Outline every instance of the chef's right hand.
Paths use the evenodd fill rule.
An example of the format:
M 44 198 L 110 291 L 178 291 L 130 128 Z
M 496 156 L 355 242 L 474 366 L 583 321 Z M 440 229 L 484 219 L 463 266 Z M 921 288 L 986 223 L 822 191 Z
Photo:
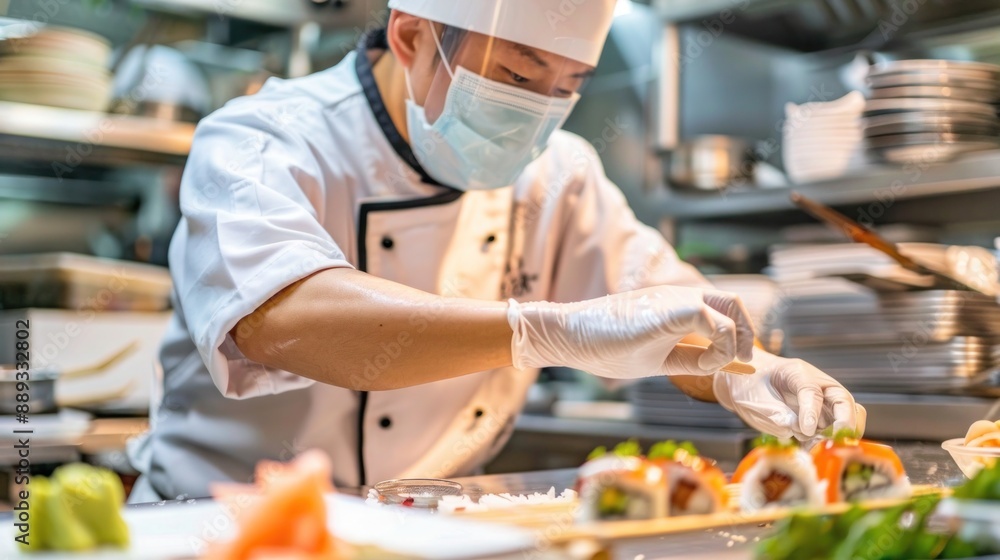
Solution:
M 752 358 L 754 335 L 751 320 L 739 297 L 731 293 L 693 288 L 662 286 L 611 295 L 599 299 L 564 304 L 545 302 L 520 303 L 510 299 L 508 311 L 508 321 L 513 331 L 512 352 L 514 366 L 521 369 L 555 366 L 567 366 L 604 377 L 623 379 L 665 375 L 709 375 L 735 359 L 748 360 Z M 697 359 L 689 358 L 689 354 L 672 352 L 676 344 L 690 334 L 698 334 L 712 341 L 709 349 Z

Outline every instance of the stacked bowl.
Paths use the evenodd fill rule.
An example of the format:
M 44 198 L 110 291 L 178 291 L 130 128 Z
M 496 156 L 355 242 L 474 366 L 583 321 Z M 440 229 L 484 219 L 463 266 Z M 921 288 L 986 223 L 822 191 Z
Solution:
M 941 60 L 900 60 L 872 66 L 868 77 L 871 93 L 865 105 L 863 125 L 867 153 L 875 159 L 892 163 L 926 163 L 951 160 L 960 154 L 1000 148 L 1000 120 L 997 113 L 997 105 L 1000 101 L 1000 66 L 985 63 Z
M 49 26 L 39 28 L 18 24 L 0 28 L 0 100 L 86 110 L 99 111 L 107 109 L 111 91 L 111 76 L 107 68 L 111 46 L 107 40 L 97 35 L 77 29 Z
M 837 100 L 826 102 L 811 102 L 800 105 L 789 103 L 785 105 L 785 120 L 783 126 L 783 158 L 785 169 L 790 179 L 796 183 L 805 183 L 838 178 L 865 165 L 860 119 L 865 107 L 865 99 L 861 93 L 854 91 Z

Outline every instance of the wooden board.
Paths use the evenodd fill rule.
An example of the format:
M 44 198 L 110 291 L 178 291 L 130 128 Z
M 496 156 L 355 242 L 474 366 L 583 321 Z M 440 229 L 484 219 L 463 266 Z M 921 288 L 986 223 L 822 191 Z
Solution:
M 741 525 L 766 523 L 778 521 L 802 510 L 790 508 L 775 508 L 752 513 L 730 511 L 713 514 L 663 518 L 650 520 L 597 522 L 582 524 L 575 523 L 575 513 L 579 505 L 579 501 L 545 504 L 534 504 L 486 511 L 454 512 L 455 516 L 487 522 L 514 525 L 534 530 L 539 537 L 552 544 L 557 544 L 584 538 L 589 538 L 603 541 L 654 536 L 724 528 Z M 913 486 L 913 496 L 937 494 L 946 495 L 951 494 L 949 489 L 926 485 Z M 818 514 L 838 514 L 848 510 L 854 504 L 838 503 L 808 511 Z M 882 509 L 903 503 L 907 500 L 872 500 L 861 504 L 872 509 Z M 738 485 L 728 485 L 727 493 L 738 496 Z

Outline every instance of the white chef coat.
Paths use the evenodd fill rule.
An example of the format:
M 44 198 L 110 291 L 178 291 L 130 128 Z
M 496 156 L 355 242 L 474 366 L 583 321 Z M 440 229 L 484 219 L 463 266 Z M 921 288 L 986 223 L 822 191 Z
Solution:
M 366 392 L 326 385 L 246 359 L 228 333 L 238 322 L 288 285 L 325 268 L 352 268 L 432 293 L 466 298 L 576 301 L 655 284 L 708 285 L 694 269 L 681 261 L 659 233 L 638 222 L 619 190 L 606 177 L 594 148 L 580 138 L 562 131 L 555 133 L 546 152 L 510 187 L 489 191 L 462 192 L 439 184 L 425 174 L 389 118 L 371 74 L 371 63 L 386 49 L 384 32 L 375 32 L 339 65 L 304 78 L 268 81 L 259 94 L 234 100 L 200 123 L 181 186 L 182 217 L 169 251 L 176 310 L 161 349 L 162 399 L 151 413 L 152 432 L 133 450 L 133 461 L 144 474 L 133 501 L 207 495 L 210 481 L 251 481 L 254 465 L 261 459 L 287 460 L 310 447 L 329 453 L 338 485 L 362 485 L 397 477 L 468 475 L 500 450 L 538 372 L 503 368 L 399 390 Z M 413 330 L 358 367 L 356 381 L 391 367 L 393 356 L 406 350 L 408 337 L 436 319 L 436 310 L 430 307 L 410 319 Z

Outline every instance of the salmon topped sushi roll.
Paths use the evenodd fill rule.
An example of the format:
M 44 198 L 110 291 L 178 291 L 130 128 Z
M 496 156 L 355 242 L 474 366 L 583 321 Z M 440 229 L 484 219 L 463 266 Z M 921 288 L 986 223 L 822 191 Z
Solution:
M 592 452 L 585 464 L 580 467 L 576 484 L 581 506 L 578 510 L 577 519 L 582 522 L 620 520 L 654 519 L 665 516 L 667 488 L 665 474 L 661 468 L 642 457 L 638 443 L 631 440 L 619 445 L 609 453 L 602 447 Z
M 833 437 L 814 446 L 811 452 L 819 479 L 826 482 L 827 503 L 885 498 L 908 498 L 911 494 L 910 483 L 899 457 L 890 446 L 858 438 L 852 430 L 842 430 Z
M 731 482 L 741 484 L 740 499 L 740 509 L 748 513 L 767 508 L 780 507 L 819 506 L 825 503 L 826 497 L 825 487 L 819 482 L 812 456 L 800 447 L 795 440 L 782 440 L 774 436 L 764 435 L 756 440 L 754 449 L 739 463 Z
M 678 516 L 715 513 L 724 510 L 728 504 L 728 497 L 725 491 L 726 479 L 725 475 L 712 460 L 700 456 L 697 450 L 691 442 L 678 443 L 672 440 L 655 444 L 646 456 L 652 463 L 661 467 L 666 474 L 668 490 L 667 505 L 667 515 Z

